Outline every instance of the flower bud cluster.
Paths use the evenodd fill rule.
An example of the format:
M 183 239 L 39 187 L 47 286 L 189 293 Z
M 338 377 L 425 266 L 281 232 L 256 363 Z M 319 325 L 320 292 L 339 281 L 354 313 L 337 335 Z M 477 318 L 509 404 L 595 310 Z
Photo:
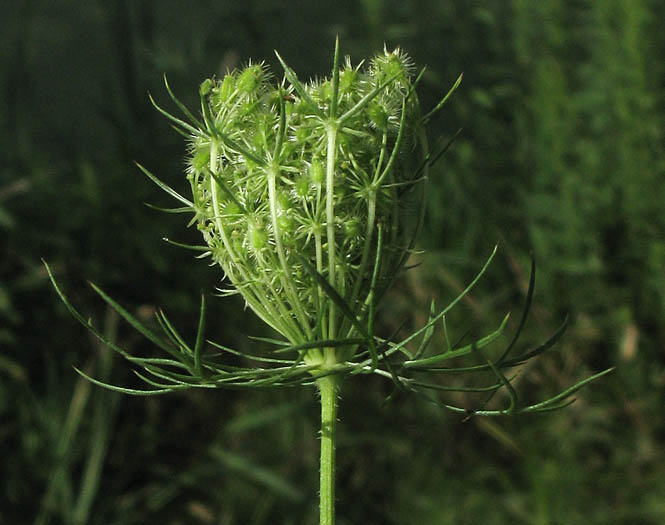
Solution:
M 369 293 L 381 294 L 403 264 L 413 241 L 412 210 L 406 205 L 416 192 L 417 172 L 413 163 L 420 113 L 411 78 L 411 60 L 398 49 L 375 57 L 365 69 L 336 61 L 332 77 L 301 84 L 285 63 L 286 79 L 279 83 L 264 64 L 252 63 L 219 79 L 207 79 L 200 87 L 204 125 L 190 133 L 190 153 L 187 160 L 187 177 L 191 184 L 198 227 L 202 233 L 213 261 L 221 266 L 230 282 L 257 314 L 292 343 L 351 336 L 355 329 L 329 296 L 332 288 L 361 320 L 366 313 Z

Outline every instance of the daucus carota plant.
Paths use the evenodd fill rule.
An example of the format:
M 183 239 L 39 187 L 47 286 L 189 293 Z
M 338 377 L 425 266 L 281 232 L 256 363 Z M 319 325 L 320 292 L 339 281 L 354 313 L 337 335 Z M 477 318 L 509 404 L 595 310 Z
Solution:
M 187 139 L 189 146 L 186 173 L 193 194 L 189 197 L 182 196 L 142 167 L 142 171 L 183 206 L 168 211 L 193 214 L 192 221 L 202 233 L 204 245 L 191 247 L 221 267 L 229 287 L 224 293 L 240 293 L 250 308 L 282 337 L 256 341 L 273 346 L 271 354 L 248 355 L 205 339 L 205 302 L 202 298 L 197 334 L 191 344 L 185 340 L 161 311 L 156 316 L 164 335 L 153 332 L 96 286 L 97 293 L 143 335 L 169 354 L 168 358 L 135 357 L 108 340 L 75 309 L 54 282 L 57 291 L 73 315 L 103 341 L 144 371 L 137 373 L 150 387 L 142 391 L 91 381 L 128 394 L 153 395 L 189 388 L 251 388 L 314 385 L 320 393 L 321 419 L 320 521 L 326 524 L 334 523 L 335 435 L 338 391 L 342 377 L 374 373 L 391 381 L 402 391 L 419 393 L 449 409 L 465 414 L 496 415 L 548 411 L 566 406 L 579 388 L 607 371 L 584 380 L 544 402 L 523 405 L 505 372 L 548 350 L 559 338 L 566 324 L 541 346 L 512 355 L 530 305 L 533 287 L 533 272 L 525 311 L 515 337 L 497 359 L 486 357 L 483 349 L 503 333 L 507 316 L 496 330 L 476 341 L 434 349 L 429 348 L 436 325 L 446 330 L 445 316 L 482 276 L 494 254 L 463 293 L 438 312 L 433 303 L 427 324 L 407 337 L 379 337 L 374 330 L 375 311 L 384 294 L 412 251 L 422 223 L 428 168 L 441 152 L 429 153 L 424 126 L 432 115 L 440 110 L 460 80 L 431 112 L 422 115 L 415 89 L 423 73 L 415 76 L 410 58 L 398 49 L 377 55 L 365 65 L 353 66 L 348 58 L 342 62 L 336 44 L 331 77 L 303 83 L 278 54 L 284 78 L 275 78 L 263 64 L 251 64 L 218 80 L 207 79 L 200 85 L 201 111 L 196 117 L 166 88 L 184 117 L 180 118 L 155 105 Z M 474 411 L 444 403 L 431 394 L 456 390 L 488 393 L 484 404 Z M 492 382 L 480 388 L 457 387 L 440 381 L 452 371 L 463 373 L 489 372 Z M 447 361 L 473 353 L 481 357 L 484 364 L 459 368 L 444 366 Z M 226 364 L 226 355 L 241 355 L 257 365 L 245 368 Z M 487 408 L 495 392 L 506 390 L 507 406 Z

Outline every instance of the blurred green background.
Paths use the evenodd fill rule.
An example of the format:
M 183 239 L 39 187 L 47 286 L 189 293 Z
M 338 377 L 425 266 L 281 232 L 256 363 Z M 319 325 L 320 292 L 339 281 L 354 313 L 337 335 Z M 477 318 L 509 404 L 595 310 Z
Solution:
M 287 1 L 3 0 L 0 4 L 0 442 L 0 523 L 127 524 L 304 524 L 317 522 L 317 401 L 313 391 L 195 391 L 163 397 L 129 398 L 95 388 L 75 374 L 73 366 L 121 385 L 138 385 L 130 367 L 96 343 L 65 309 L 49 284 L 40 258 L 46 258 L 72 301 L 121 345 L 144 355 L 153 350 L 100 303 L 85 282 L 91 279 L 144 319 L 161 306 L 186 334 L 195 332 L 199 294 L 220 285 L 221 273 L 161 240 L 196 241 L 196 231 L 185 230 L 183 217 L 161 214 L 141 203 L 172 204 L 133 164 L 139 161 L 176 188 L 182 188 L 185 144 L 148 102 L 148 91 L 168 108 L 163 73 L 181 99 L 194 108 L 201 80 L 252 60 L 265 60 L 278 73 L 275 48 L 303 78 L 328 74 L 335 34 L 355 63 L 387 46 L 402 46 L 427 72 L 418 90 L 423 107 L 430 108 L 463 71 L 463 85 L 430 125 L 430 141 L 446 141 L 463 128 L 454 145 L 432 171 L 420 266 L 407 272 L 383 307 L 382 330 L 387 336 L 400 322 L 423 323 L 432 296 L 443 306 L 474 275 L 497 242 L 500 250 L 490 272 L 449 323 L 457 335 L 493 328 L 508 309 L 518 315 L 528 281 L 529 253 L 538 261 L 535 306 L 523 344 L 541 342 L 570 314 L 573 323 L 559 348 L 524 368 L 516 382 L 529 399 L 537 400 L 610 365 L 618 370 L 582 392 L 570 409 L 545 416 L 466 421 L 418 398 L 402 396 L 383 404 L 391 385 L 362 376 L 345 382 L 340 405 L 338 514 L 340 524 L 588 524 L 665 524 L 665 159 L 662 148 L 665 137 L 665 4 L 659 0 L 377 0 L 325 2 Z M 243 336 L 265 332 L 238 298 L 211 300 L 210 339 L 244 349 L 255 343 Z M 455 396 L 448 399 L 473 409 L 479 399 Z

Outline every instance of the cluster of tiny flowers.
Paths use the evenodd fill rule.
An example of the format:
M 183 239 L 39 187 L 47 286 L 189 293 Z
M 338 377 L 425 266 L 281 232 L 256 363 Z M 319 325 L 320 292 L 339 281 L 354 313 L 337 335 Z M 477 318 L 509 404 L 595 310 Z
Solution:
M 264 64 L 250 64 L 219 79 L 208 79 L 200 86 L 206 127 L 190 137 L 190 153 L 187 160 L 187 177 L 191 184 L 197 221 L 214 263 L 218 263 L 235 289 L 241 293 L 249 306 L 263 319 L 293 343 L 338 335 L 329 332 L 327 316 L 333 311 L 312 269 L 319 273 L 356 313 L 364 311 L 375 267 L 379 273 L 375 280 L 377 288 L 384 289 L 403 263 L 411 242 L 404 197 L 412 193 L 416 170 L 410 165 L 420 115 L 417 99 L 412 89 L 410 60 L 399 49 L 376 56 L 365 68 L 352 66 L 348 57 L 335 78 L 320 79 L 304 84 L 276 80 Z M 375 263 L 381 250 L 380 269 Z

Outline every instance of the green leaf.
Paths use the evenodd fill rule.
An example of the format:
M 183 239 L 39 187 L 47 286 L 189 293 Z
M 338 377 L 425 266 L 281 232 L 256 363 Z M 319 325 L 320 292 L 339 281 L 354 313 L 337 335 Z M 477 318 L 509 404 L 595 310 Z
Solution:
M 164 237 L 162 240 L 172 245 L 177 247 L 195 251 L 200 252 L 209 252 L 211 247 L 206 246 L 202 246 L 185 244 L 172 240 L 168 238 Z
M 430 120 L 433 115 L 440 111 L 445 104 L 449 98 L 459 86 L 463 78 L 463 73 L 459 75 L 459 76 L 452 87 L 438 104 L 429 112 L 423 117 L 422 116 L 421 123 L 425 124 Z
M 270 358 L 261 356 L 257 356 L 243 352 L 224 346 L 212 341 L 208 340 L 205 341 L 214 347 L 231 354 L 240 357 L 253 361 L 280 364 L 289 364 L 293 362 L 292 360 Z M 217 365 L 213 361 L 208 358 L 204 359 L 204 363 L 213 366 Z
M 194 370 L 197 376 L 201 378 L 201 354 L 204 342 L 205 322 L 206 315 L 205 314 L 206 310 L 205 295 L 201 293 L 201 301 L 200 314 L 194 351 Z
M 173 347 L 164 341 L 148 328 L 139 321 L 119 304 L 93 283 L 89 283 L 90 285 L 100 297 L 115 310 L 133 327 L 148 339 L 159 347 L 167 352 L 177 359 L 183 361 L 183 364 L 189 364 L 184 361 L 184 356 Z
M 500 382 L 507 390 L 510 400 L 509 407 L 504 411 L 508 414 L 512 414 L 517 406 L 518 398 L 517 393 L 511 383 L 494 363 L 486 357 L 482 351 L 474 344 L 474 351 L 477 351 L 481 355 Z
M 535 286 L 535 279 L 536 269 L 535 260 L 532 256 L 531 263 L 531 267 L 529 283 L 524 307 L 522 315 L 517 329 L 511 341 L 497 362 L 498 366 L 504 361 L 511 351 L 518 340 L 526 323 L 532 303 Z
M 182 131 L 188 131 L 191 135 L 196 136 L 202 135 L 203 131 L 194 127 L 180 119 L 172 115 L 168 112 L 160 107 L 155 101 L 149 93 L 149 98 L 153 106 L 164 116 L 182 129 Z
M 615 367 L 611 367 L 580 381 L 574 385 L 563 391 L 559 394 L 543 402 L 532 405 L 523 409 L 522 412 L 539 412 L 551 407 L 560 401 L 564 401 L 569 397 L 591 382 L 596 380 L 614 371 Z
M 218 131 L 215 124 L 215 120 L 211 112 L 209 104 L 206 100 L 204 92 L 200 90 L 200 100 L 201 108 L 206 127 L 207 130 L 213 135 L 217 135 Z
M 291 83 L 298 94 L 311 108 L 321 119 L 326 119 L 326 116 L 323 112 L 311 97 L 304 86 L 298 79 L 296 74 L 285 62 L 275 49 L 275 53 L 285 73 L 287 80 Z
M 316 280 L 318 285 L 322 288 L 325 294 L 339 307 L 342 312 L 369 344 L 370 339 L 365 329 L 353 313 L 348 304 L 328 282 L 326 278 L 317 271 L 305 258 L 298 254 L 294 254 L 306 271 Z
M 341 339 L 331 339 L 311 341 L 296 345 L 290 346 L 273 351 L 274 354 L 280 354 L 290 352 L 299 352 L 303 350 L 332 347 L 348 346 L 361 344 L 368 342 L 363 338 L 345 338 Z
M 227 135 L 219 130 L 216 130 L 216 134 L 220 139 L 229 149 L 234 150 L 252 161 L 259 166 L 265 167 L 267 164 L 266 160 L 256 155 L 248 149 L 232 139 Z
M 441 369 L 431 367 L 440 362 L 467 355 L 475 351 L 488 345 L 499 337 L 504 331 L 509 318 L 509 314 L 507 314 L 502 321 L 497 329 L 480 339 L 460 348 L 450 350 L 446 349 L 445 351 L 435 355 L 424 358 L 410 360 L 403 363 L 403 366 L 410 369 L 419 370 L 441 371 Z M 484 365 L 482 369 L 487 369 Z
M 166 74 L 164 74 L 164 83 L 167 91 L 170 97 L 177 106 L 189 120 L 201 129 L 203 129 L 203 125 L 189 110 L 180 100 L 176 97 L 171 89 L 167 79 Z
M 429 152 L 422 161 L 416 170 L 415 169 L 413 180 L 419 180 L 420 176 L 425 170 L 426 168 L 434 166 L 443 154 L 445 154 L 452 145 L 463 130 L 463 128 L 459 128 L 455 133 L 440 150 L 433 154 Z
M 183 374 L 165 369 L 161 367 L 153 365 L 147 365 L 143 367 L 146 372 L 157 377 L 171 382 L 177 385 L 184 385 L 190 387 L 211 387 L 211 386 L 201 382 L 198 378 L 190 374 Z M 135 371 L 135 373 L 145 380 L 144 376 Z
M 100 341 L 110 348 L 124 357 L 131 360 L 138 359 L 131 356 L 128 352 L 117 345 L 106 337 L 92 325 L 90 321 L 85 319 L 70 302 L 58 285 L 49 266 L 43 258 L 42 261 L 47 271 L 50 280 L 55 290 L 67 309 L 73 317 L 96 337 Z
M 424 326 L 397 344 L 392 346 L 391 351 L 396 351 L 423 333 L 431 326 L 445 316 L 462 298 L 466 296 L 477 283 L 487 270 L 497 251 L 497 247 L 496 246 L 482 268 L 471 282 L 457 297 L 435 316 L 428 321 Z
M 376 256 L 370 286 L 370 290 L 368 296 L 369 307 L 368 312 L 368 322 L 369 348 L 368 348 L 372 362 L 371 367 L 372 371 L 377 367 L 378 361 L 378 357 L 374 342 L 374 325 L 376 294 L 376 285 L 380 271 L 383 248 L 382 240 L 383 238 L 383 228 L 379 222 L 377 225 L 377 239 Z M 387 360 L 387 365 L 390 366 Z
M 330 118 L 334 120 L 337 115 L 339 92 L 339 38 L 337 35 L 335 42 L 332 75 L 332 98 L 330 104 Z
M 533 349 L 502 363 L 502 367 L 509 367 L 516 366 L 525 362 L 528 360 L 541 354 L 555 345 L 561 338 L 567 329 L 569 316 L 566 316 L 563 323 L 547 341 Z
M 161 212 L 175 214 L 188 213 L 192 213 L 194 210 L 190 207 L 166 208 L 155 205 L 147 202 L 143 202 L 144 205 L 150 208 Z
M 423 336 L 421 343 L 412 359 L 417 360 L 421 358 L 424 354 L 434 333 L 435 327 L 433 323 L 429 324 L 435 315 L 436 312 L 435 307 L 435 302 L 433 298 L 430 305 L 430 310 L 428 320 L 429 325 Z M 448 348 L 446 351 L 450 351 L 452 349 Z M 445 322 L 445 316 L 444 319 Z
M 164 183 L 139 163 L 135 163 L 143 173 L 147 176 L 161 189 L 194 211 L 194 206 L 192 202 L 182 196 L 177 192 L 169 186 Z
M 210 388 L 214 388 L 208 385 L 188 384 L 190 383 L 175 382 L 172 384 L 166 384 L 160 383 L 155 381 L 135 370 L 134 371 L 135 375 L 148 384 L 157 388 L 161 389 L 182 390 L 194 387 L 202 387 L 207 386 Z
M 191 349 L 170 322 L 161 308 L 156 313 L 156 317 L 162 329 L 173 343 L 175 347 L 179 349 L 182 353 L 193 357 L 193 353 Z
M 275 148 L 273 154 L 273 162 L 279 163 L 282 151 L 283 144 L 286 133 L 286 112 L 284 96 L 281 84 L 278 88 L 279 110 L 279 125 L 275 143 Z
M 255 336 L 246 336 L 252 340 L 266 343 L 278 346 L 288 346 L 291 344 L 287 341 L 281 340 L 267 337 Z
M 79 374 L 91 382 L 106 389 L 126 394 L 140 396 L 145 396 L 158 395 L 172 392 L 173 388 L 167 388 L 156 390 L 140 390 L 127 388 L 114 385 L 100 381 L 86 374 L 74 366 L 74 370 Z
M 473 392 L 477 393 L 491 391 L 495 390 L 503 386 L 502 382 L 483 387 L 471 387 L 453 386 L 430 383 L 414 380 L 409 380 L 409 385 L 415 386 L 432 390 L 448 392 Z M 514 375 L 509 381 L 514 379 Z
M 398 130 L 398 134 L 395 140 L 391 154 L 385 167 L 377 179 L 377 183 L 380 184 L 390 171 L 393 166 L 401 148 L 404 133 L 406 114 L 406 96 L 402 101 L 401 115 Z
M 366 95 L 344 114 L 338 118 L 337 122 L 340 126 L 347 120 L 363 109 L 395 79 L 403 73 L 401 72 L 397 72 L 389 77 L 386 81 L 376 87 Z
M 213 179 L 222 190 L 227 197 L 245 214 L 248 214 L 244 206 L 239 202 L 234 193 L 228 186 L 222 178 L 215 174 L 206 167 L 204 167 L 203 172 L 207 175 L 213 178 Z

